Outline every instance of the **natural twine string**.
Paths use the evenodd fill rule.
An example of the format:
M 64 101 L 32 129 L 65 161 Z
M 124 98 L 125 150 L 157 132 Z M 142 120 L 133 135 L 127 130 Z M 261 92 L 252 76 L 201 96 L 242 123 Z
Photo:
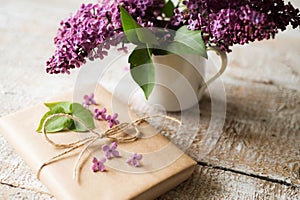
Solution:
M 142 123 L 149 119 L 158 117 L 162 117 L 166 119 L 172 120 L 180 125 L 182 123 L 178 119 L 166 115 L 162 115 L 148 116 L 140 118 L 130 123 L 126 122 L 115 125 L 114 127 L 101 132 L 100 133 L 88 127 L 78 118 L 68 114 L 61 113 L 57 114 L 54 114 L 46 118 L 42 126 L 42 132 L 47 142 L 57 148 L 66 149 L 65 151 L 54 156 L 47 161 L 42 164 L 38 169 L 37 173 L 37 177 L 39 180 L 41 171 L 44 167 L 59 160 L 65 155 L 81 147 L 83 147 L 78 156 L 75 163 L 73 170 L 73 178 L 78 181 L 78 169 L 80 166 L 80 161 L 84 154 L 87 150 L 89 146 L 90 146 L 97 141 L 102 140 L 108 140 L 112 142 L 124 143 L 133 142 L 139 138 L 140 138 L 140 132 L 138 126 Z M 59 143 L 55 142 L 48 137 L 47 133 L 46 126 L 51 119 L 56 117 L 66 117 L 73 120 L 78 123 L 85 128 L 94 135 L 92 136 L 69 143 Z M 132 135 L 125 132 L 127 130 L 131 128 L 135 128 L 135 134 Z

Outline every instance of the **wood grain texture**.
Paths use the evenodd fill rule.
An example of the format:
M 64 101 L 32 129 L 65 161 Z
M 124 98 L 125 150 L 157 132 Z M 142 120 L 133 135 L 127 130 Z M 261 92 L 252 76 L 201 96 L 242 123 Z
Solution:
M 4 185 L 3 186 L 7 187 L 10 186 L 16 188 L 20 188 L 25 189 L 29 191 L 36 191 L 40 193 L 41 194 L 49 194 L 45 186 L 40 183 L 36 178 L 34 174 L 32 173 L 30 169 L 24 162 L 14 151 L 10 146 L 4 139 L 1 135 L 0 140 L 1 155 L 0 176 L 0 183 Z
M 221 130 L 217 130 L 212 134 L 208 134 L 207 130 L 211 115 L 211 100 L 207 94 L 200 104 L 201 114 L 201 120 L 198 135 L 187 153 L 197 160 L 200 164 L 191 179 L 168 193 L 159 199 L 299 199 L 300 175 L 300 69 L 299 65 L 300 45 L 300 30 L 283 33 L 274 40 L 253 43 L 244 47 L 237 46 L 229 56 L 229 66 L 222 78 L 225 86 L 227 111 L 225 125 Z M 60 19 L 64 18 L 72 11 L 79 7 L 81 0 L 49 0 L 43 1 L 25 0 L 21 1 L 13 0 L 2 0 L 0 11 L 0 54 L 0 117 L 8 114 L 73 89 L 78 71 L 74 71 L 70 76 L 61 75 L 51 76 L 45 73 L 44 65 L 45 61 L 52 53 L 54 49 L 52 39 L 55 34 Z M 0 134 L 0 199 L 50 199 L 47 189 L 38 181 L 27 166 Z M 109 74 L 107 84 L 118 82 L 118 77 L 114 74 Z M 168 123 L 167 127 L 171 133 L 175 126 Z M 295 5 L 300 7 L 300 1 L 294 0 Z M 195 114 L 192 110 L 189 115 L 192 119 Z
M 173 190 L 164 195 L 159 198 L 159 200 L 191 200 L 196 199 L 200 200 L 215 199 L 274 199 L 296 200 L 300 198 L 300 189 L 284 186 L 280 184 L 276 184 L 266 181 L 238 174 L 234 174 L 228 171 L 220 170 L 205 166 L 198 166 L 195 171 L 192 177 L 182 184 Z
M 84 1 L 47 1 L 39 2 L 31 0 L 18 1 L 14 0 L 6 0 L 1 1 L 0 14 L 0 30 L 1 34 L 0 41 L 0 71 L 0 101 L 1 105 L 0 112 L 0 117 L 29 106 L 63 93 L 63 91 L 72 91 L 77 72 L 69 76 L 51 76 L 45 73 L 45 61 L 54 50 L 52 40 L 60 20 L 66 17 L 71 11 L 76 9 Z M 0 199 L 48 199 L 47 190 L 36 178 L 31 172 L 29 168 L 19 156 L 15 153 L 0 133 Z
M 55 199 L 50 195 L 41 193 L 37 191 L 32 191 L 27 189 L 23 189 L 19 187 L 15 187 L 10 185 L 1 184 L 0 189 L 0 199 L 15 200 L 21 200 L 44 199 L 50 199 L 48 200 Z
M 211 165 L 263 178 L 270 179 L 289 185 L 300 187 L 300 69 L 297 58 L 300 53 L 300 30 L 293 32 L 297 35 L 281 35 L 275 40 L 252 43 L 246 48 L 236 47 L 231 55 L 228 69 L 222 77 L 226 92 L 226 99 L 217 99 L 218 102 L 226 104 L 226 120 L 221 129 L 218 125 L 214 128 L 212 124 L 221 124 L 224 116 L 222 112 L 217 111 L 211 112 L 212 100 L 209 93 L 200 101 L 200 116 L 195 110 L 190 110 L 187 117 L 191 120 L 187 127 L 193 127 L 195 123 L 193 119 L 200 119 L 198 135 L 187 152 L 196 160 Z M 177 134 L 172 124 L 165 128 L 172 133 L 167 135 Z M 174 113 L 173 116 L 180 118 L 182 113 Z M 247 55 L 248 58 L 241 59 L 240 55 Z M 149 109 L 145 104 L 140 110 Z M 212 120 L 212 112 L 216 118 Z
M 300 101 L 300 92 L 295 90 L 287 89 L 281 89 L 271 85 L 267 87 L 263 84 L 257 83 L 248 84 L 248 82 L 242 81 L 236 81 L 236 85 L 227 84 L 227 107 L 226 120 L 223 128 L 210 139 L 216 142 L 207 143 L 201 139 L 208 140 L 205 129 L 200 131 L 198 139 L 194 143 L 189 152 L 193 157 L 199 161 L 206 162 L 210 164 L 233 169 L 251 174 L 267 177 L 300 186 Z M 203 126 L 207 126 L 206 120 L 210 119 L 210 112 L 204 109 L 210 106 L 209 99 L 205 99 L 202 105 L 202 114 Z M 203 153 L 203 149 L 209 149 L 211 151 Z
M 298 72 L 300 68 L 296 59 L 300 52 L 300 32 L 296 30 L 297 37 L 293 35 L 290 36 L 282 35 L 273 41 L 265 41 L 258 43 L 254 43 L 243 49 L 239 47 L 234 49 L 234 52 L 230 56 L 229 68 L 222 77 L 226 92 L 226 99 L 219 99 L 218 102 L 226 104 L 226 119 L 222 128 L 215 128 L 209 123 L 216 124 L 221 123 L 224 116 L 222 112 L 215 111 L 213 114 L 216 118 L 212 121 L 211 99 L 209 93 L 201 100 L 200 107 L 201 115 L 194 110 L 189 110 L 187 116 L 190 120 L 187 126 L 195 128 L 193 119 L 201 119 L 198 129 L 198 134 L 187 152 L 191 156 L 196 160 L 211 165 L 279 182 L 283 184 L 300 187 L 300 77 Z M 258 64 L 261 60 L 253 60 L 257 57 L 261 59 L 262 50 L 257 50 L 257 46 L 270 52 L 263 54 L 267 57 L 264 64 Z M 171 124 L 165 128 L 172 133 L 167 135 L 176 135 L 177 129 Z M 149 109 L 145 104 L 141 107 L 135 106 L 136 111 Z M 265 74 L 261 74 L 262 71 L 266 71 L 270 68 L 269 63 L 271 63 L 274 69 Z M 241 59 L 240 55 L 248 55 L 249 61 L 241 62 L 247 58 Z M 182 113 L 172 113 L 173 116 L 180 118 Z M 287 62 L 284 58 L 288 55 L 293 55 Z M 277 74 L 278 71 L 286 72 L 273 77 L 272 74 Z M 240 68 L 238 74 L 235 68 Z M 289 44 L 289 50 L 285 45 Z M 285 71 L 287 67 L 289 70 Z M 167 132 L 162 131 L 163 134 Z

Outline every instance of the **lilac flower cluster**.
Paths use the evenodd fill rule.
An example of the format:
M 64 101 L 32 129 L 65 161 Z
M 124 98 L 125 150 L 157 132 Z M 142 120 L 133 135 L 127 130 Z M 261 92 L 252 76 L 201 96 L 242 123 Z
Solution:
M 104 108 L 101 110 L 97 108 L 94 110 L 94 119 L 99 120 L 106 120 L 106 112 L 107 112 L 106 108 Z
M 109 126 L 109 128 L 112 128 L 114 125 L 118 125 L 120 123 L 118 119 L 117 121 L 118 115 L 117 113 L 115 113 L 111 116 L 112 115 L 106 115 L 107 110 L 106 109 L 106 108 L 101 109 L 103 110 L 99 110 L 97 107 L 94 111 L 95 115 L 94 113 L 94 118 L 98 120 L 103 120 L 108 122 Z
M 104 163 L 107 161 L 105 160 L 107 159 L 103 158 L 99 160 L 95 157 L 93 157 L 92 161 L 93 165 L 92 166 L 92 170 L 93 172 L 97 172 L 99 171 L 104 172 L 105 170 L 105 168 Z
M 230 47 L 235 44 L 243 44 L 257 40 L 269 39 L 274 36 L 280 30 L 285 30 L 287 25 L 291 24 L 295 28 L 300 25 L 300 18 L 299 9 L 295 9 L 290 2 L 285 4 L 283 0 L 187 0 L 181 1 L 186 8 L 181 11 L 180 6 L 175 8 L 174 15 L 171 19 L 166 18 L 162 11 L 165 5 L 165 0 L 99 0 L 99 4 L 83 4 L 77 12 L 65 20 L 61 21 L 57 36 L 53 39 L 56 46 L 54 54 L 46 63 L 47 66 L 46 71 L 51 74 L 64 73 L 70 74 L 70 69 L 79 67 L 86 62 L 87 58 L 91 60 L 98 58 L 103 59 L 107 54 L 111 46 L 116 46 L 122 42 L 121 50 L 127 52 L 124 39 L 119 6 L 123 6 L 128 12 L 138 23 L 144 27 L 153 27 L 170 28 L 176 30 L 186 24 L 190 30 L 201 30 L 206 45 L 216 45 L 222 50 L 230 52 Z M 171 36 L 166 33 L 160 42 L 163 46 L 165 41 L 173 40 Z
M 162 15 L 161 11 L 164 6 L 164 0 L 123 0 L 119 2 L 119 5 L 123 6 L 129 13 L 138 23 L 144 27 L 150 27 L 157 26 L 159 21 L 158 22 L 158 17 Z
M 291 3 L 284 4 L 283 0 L 246 0 L 226 0 L 222 1 L 214 0 L 189 0 L 183 2 L 187 9 L 180 11 L 176 8 L 174 17 L 171 20 L 172 25 L 179 27 L 186 24 L 190 30 L 201 30 L 205 43 L 209 45 L 216 45 L 222 50 L 229 52 L 232 51 L 228 48 L 235 44 L 243 44 L 257 40 L 269 39 L 270 37 L 274 38 L 278 30 L 285 30 L 287 25 L 291 24 L 295 28 L 300 25 L 300 18 L 299 9 L 294 8 Z
M 130 158 L 126 160 L 126 163 L 135 167 L 139 167 L 140 166 L 140 162 L 139 161 L 143 158 L 142 154 L 134 153 L 130 156 Z
M 121 157 L 120 153 L 119 152 L 118 150 L 117 152 L 117 148 L 118 146 L 116 142 L 112 142 L 108 147 L 108 145 L 104 145 L 103 144 L 102 149 L 105 153 L 106 158 L 109 159 L 113 158 L 114 157 Z
M 95 108 L 94 111 L 94 119 L 99 120 L 103 120 L 108 122 L 109 128 L 111 128 L 115 125 L 117 125 L 120 123 L 118 119 L 117 121 L 118 115 L 119 114 L 115 113 L 111 116 L 106 114 L 107 110 L 108 109 L 104 108 L 101 110 L 97 108 Z M 91 95 L 84 95 L 83 98 L 84 100 L 82 104 L 86 109 L 89 109 L 89 106 L 92 105 L 97 105 L 97 104 L 94 98 L 94 93 L 89 94 Z
M 90 105 L 96 105 L 96 102 L 94 98 L 94 93 L 89 94 L 91 95 L 84 95 L 83 99 L 84 97 L 84 102 L 82 104 L 84 107 L 88 109 Z
M 118 145 L 117 142 L 113 142 L 109 145 L 106 145 L 106 144 L 102 146 L 102 150 L 105 154 L 105 158 L 102 158 L 98 160 L 96 157 L 93 157 L 92 162 L 92 170 L 93 172 L 97 172 L 99 171 L 103 172 L 106 170 L 105 167 L 104 163 L 105 163 L 107 159 L 110 160 L 113 158 L 120 158 L 121 156 L 118 150 L 117 149 Z M 143 156 L 142 154 L 134 153 L 132 153 L 128 159 L 126 161 L 127 164 L 131 166 L 138 167 L 140 166 L 140 161 L 142 160 Z
M 54 54 L 46 63 L 47 66 L 46 71 L 51 74 L 65 73 L 70 74 L 70 69 L 79 67 L 86 62 L 86 58 L 92 60 L 96 58 L 103 59 L 106 55 L 111 46 L 116 46 L 121 43 L 123 39 L 122 34 L 123 33 L 120 16 L 119 5 L 121 5 L 144 27 L 154 26 L 158 16 L 161 15 L 161 9 L 164 5 L 164 0 L 115 0 L 112 2 L 109 0 L 103 0 L 97 4 L 83 4 L 76 13 L 60 23 L 61 26 L 58 30 L 57 36 L 53 39 L 56 46 Z M 128 51 L 124 45 L 119 49 L 121 50 Z
M 103 5 L 95 4 L 82 5 L 75 15 L 68 18 L 60 23 L 61 26 L 58 30 L 57 36 L 53 39 L 56 46 L 56 50 L 54 54 L 46 63 L 47 66 L 46 71 L 49 73 L 68 73 L 71 68 L 79 67 L 86 62 L 85 58 L 88 57 L 91 59 L 99 57 L 101 58 L 108 53 L 106 51 L 110 45 L 119 42 L 117 41 L 106 41 L 106 39 L 121 32 L 117 30 L 121 27 L 120 19 L 118 19 L 116 13 L 118 12 L 116 6 L 108 4 L 108 1 L 103 3 Z
M 92 162 L 92 170 L 93 172 L 97 172 L 99 171 L 104 172 L 106 170 L 105 167 L 104 163 L 105 163 L 107 158 L 109 160 L 112 159 L 114 157 L 118 157 L 116 158 L 122 157 L 117 149 L 118 146 L 116 142 L 113 142 L 109 145 L 104 145 L 103 144 L 102 149 L 105 154 L 105 156 L 106 158 L 102 158 L 98 160 L 96 157 L 93 157 Z

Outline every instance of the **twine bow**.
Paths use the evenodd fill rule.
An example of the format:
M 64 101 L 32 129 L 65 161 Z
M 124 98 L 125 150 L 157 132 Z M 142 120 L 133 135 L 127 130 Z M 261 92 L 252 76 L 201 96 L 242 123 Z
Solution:
M 39 180 L 41 171 L 44 167 L 58 160 L 68 153 L 72 152 L 77 149 L 83 147 L 79 154 L 76 160 L 73 171 L 73 178 L 77 180 L 78 174 L 78 169 L 80 161 L 82 157 L 87 150 L 89 146 L 90 146 L 94 143 L 99 140 L 108 140 L 112 142 L 124 143 L 133 142 L 140 138 L 140 131 L 138 127 L 141 123 L 145 122 L 148 119 L 158 117 L 163 117 L 171 120 L 181 124 L 181 123 L 178 119 L 165 115 L 159 115 L 143 117 L 136 120 L 132 122 L 124 122 L 114 126 L 114 127 L 101 132 L 100 133 L 94 130 L 89 128 L 78 118 L 68 114 L 61 113 L 57 114 L 54 114 L 46 118 L 42 126 L 42 132 L 47 142 L 57 148 L 65 149 L 66 150 L 59 154 L 54 156 L 40 166 L 37 172 L 37 177 Z M 78 123 L 84 127 L 90 132 L 94 135 L 83 139 L 80 139 L 74 142 L 68 143 L 57 143 L 50 139 L 47 134 L 46 126 L 49 121 L 56 117 L 66 117 L 71 119 Z M 129 134 L 124 131 L 131 129 L 129 128 L 135 128 L 135 134 Z

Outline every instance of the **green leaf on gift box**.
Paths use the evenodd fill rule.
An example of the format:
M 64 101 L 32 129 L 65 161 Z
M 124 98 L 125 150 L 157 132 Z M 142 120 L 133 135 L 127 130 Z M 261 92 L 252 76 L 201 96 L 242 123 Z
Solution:
M 159 45 L 159 44 L 155 36 L 150 30 L 150 29 L 142 27 L 141 25 L 136 22 L 128 12 L 126 9 L 119 5 L 121 18 L 122 26 L 128 41 L 134 44 L 140 45 L 138 44 L 142 43 L 150 45 Z
M 85 125 L 86 126 L 91 129 L 95 128 L 93 117 L 88 109 L 84 108 L 81 104 L 77 103 L 73 103 L 72 106 L 72 115 L 80 119 Z M 77 122 L 75 122 L 74 125 L 75 125 L 72 130 L 74 131 L 81 132 L 87 131 L 87 129 L 79 123 Z
M 80 119 L 87 127 L 91 129 L 95 127 L 94 123 L 93 118 L 90 112 L 80 104 L 76 103 L 68 102 L 55 102 L 51 103 L 45 103 L 45 104 L 50 110 L 44 114 L 44 115 L 40 121 L 39 125 L 36 131 L 41 133 L 43 124 L 47 117 L 51 116 L 51 115 L 60 113 L 72 115 Z M 76 123 L 72 119 L 62 116 L 58 116 L 48 121 L 48 122 L 46 126 L 46 130 L 48 133 L 52 133 L 61 131 L 66 130 L 71 130 L 79 132 L 87 131 L 87 129 L 81 125 L 80 125 Z
M 47 102 L 49 103 L 45 103 L 43 104 L 49 108 L 49 109 L 54 111 L 56 109 L 62 109 L 63 111 L 63 113 L 70 114 L 72 112 L 71 109 L 72 102 Z
M 188 31 L 187 26 L 182 27 L 176 31 L 176 34 L 174 38 L 174 41 L 168 46 L 168 50 L 171 52 L 179 54 L 194 54 L 202 56 L 206 58 L 207 58 L 207 54 L 206 49 L 204 42 L 202 38 L 201 31 L 199 30 L 189 30 Z
M 46 131 L 49 133 L 59 132 L 60 131 L 67 130 L 69 126 L 71 126 L 73 122 L 73 120 L 66 117 L 61 116 L 57 116 L 50 120 L 49 121 L 46 126 Z
M 134 50 L 130 55 L 128 61 L 130 64 L 130 69 L 131 75 L 136 83 L 140 86 L 144 93 L 146 99 L 148 99 L 154 87 L 155 76 L 154 67 L 151 57 L 152 54 L 150 49 L 146 47 L 138 47 L 134 49 Z
M 46 131 L 50 133 L 61 131 L 67 128 L 73 123 L 73 120 L 65 117 L 56 117 L 50 120 L 49 121 L 46 126 Z M 43 124 L 47 117 L 48 117 L 54 114 L 61 113 L 65 113 L 63 108 L 58 106 L 56 106 L 51 110 L 44 114 L 44 115 L 40 121 L 39 125 L 36 131 L 41 133 Z
M 165 4 L 165 5 L 162 10 L 162 11 L 166 16 L 167 17 L 172 17 L 174 15 L 174 11 L 175 7 L 172 1 L 170 0 Z

